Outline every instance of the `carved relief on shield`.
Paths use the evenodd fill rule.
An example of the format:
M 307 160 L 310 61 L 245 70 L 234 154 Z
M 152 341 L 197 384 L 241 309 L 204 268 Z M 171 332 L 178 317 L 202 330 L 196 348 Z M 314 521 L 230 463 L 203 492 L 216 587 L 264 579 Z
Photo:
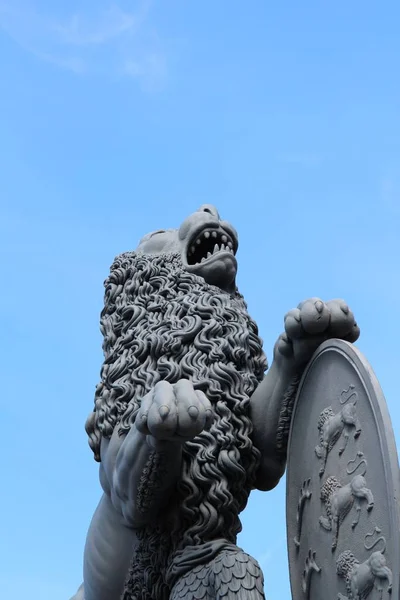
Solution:
M 369 512 L 374 508 L 374 500 L 372 492 L 367 486 L 365 478 L 367 467 L 367 462 L 363 456 L 363 452 L 358 452 L 356 458 L 348 462 L 347 471 L 348 475 L 354 474 L 360 467 L 364 467 L 363 473 L 355 475 L 348 484 L 343 485 L 337 477 L 333 476 L 328 477 L 321 487 L 321 493 L 320 498 L 324 505 L 326 516 L 320 516 L 319 521 L 321 527 L 327 531 L 333 532 L 332 546 L 332 550 L 335 550 L 337 546 L 340 526 L 346 523 L 346 518 L 351 512 L 354 507 L 356 511 L 355 516 L 351 524 L 353 530 L 359 522 L 363 501 L 367 502 L 366 510 Z M 357 459 L 361 459 L 354 467 L 349 468 L 350 464 L 355 463 Z
M 306 503 L 310 500 L 312 496 L 312 492 L 310 488 L 311 479 L 306 479 L 303 483 L 300 490 L 298 503 L 297 508 L 297 514 L 296 518 L 297 524 L 297 532 L 294 542 L 297 548 L 301 547 L 300 546 L 300 542 L 302 527 L 303 519 L 303 515 Z
M 373 532 L 366 535 L 364 545 L 365 549 L 370 551 L 376 547 L 379 542 L 383 544 L 382 548 L 371 553 L 365 561 L 361 562 L 356 558 L 352 552 L 348 550 L 341 553 L 336 562 L 336 572 L 345 582 L 347 596 L 338 593 L 338 600 L 352 600 L 367 599 L 374 588 L 378 592 L 380 600 L 382 599 L 385 588 L 388 595 L 392 593 L 393 577 L 391 569 L 387 566 L 386 559 L 384 555 L 386 548 L 386 540 L 384 536 L 377 537 L 371 544 L 367 544 L 366 539 L 382 532 L 377 526 Z
M 319 440 L 320 444 L 315 447 L 316 456 L 321 460 L 321 464 L 319 472 L 321 478 L 324 473 L 328 456 L 338 441 L 342 438 L 342 444 L 339 449 L 339 456 L 341 456 L 346 448 L 351 430 L 353 430 L 356 439 L 361 435 L 361 425 L 357 416 L 356 407 L 358 396 L 354 385 L 350 385 L 348 389 L 343 391 L 340 396 L 340 404 L 344 406 L 336 414 L 330 405 L 320 413 L 318 422 Z M 350 398 L 354 401 L 349 402 Z
M 308 600 L 310 593 L 311 580 L 314 573 L 320 573 L 321 569 L 316 561 L 316 552 L 310 549 L 306 557 L 305 562 L 302 579 L 302 588 L 305 595 Z

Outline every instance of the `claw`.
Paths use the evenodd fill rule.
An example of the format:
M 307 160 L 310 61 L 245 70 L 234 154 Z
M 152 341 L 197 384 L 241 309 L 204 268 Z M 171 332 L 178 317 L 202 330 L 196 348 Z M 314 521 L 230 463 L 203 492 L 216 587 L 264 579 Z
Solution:
M 167 418 L 170 412 L 170 410 L 167 405 L 162 405 L 161 407 L 160 405 L 159 412 L 160 416 L 163 421 Z
M 329 326 L 330 317 L 330 313 L 325 304 L 320 298 L 312 298 L 305 302 L 301 310 L 301 314 L 302 324 L 305 334 L 303 337 L 307 337 L 311 335 L 323 334 Z
M 293 349 L 292 344 L 288 338 L 286 334 L 282 334 L 279 339 L 276 347 L 277 347 L 278 351 L 284 356 L 289 357 L 293 354 Z
M 195 420 L 198 418 L 199 412 L 198 408 L 194 406 L 190 406 L 188 409 L 188 413 L 190 417 L 194 420 Z
M 349 314 L 349 308 L 346 304 L 344 304 L 340 307 L 342 311 L 345 315 L 347 315 Z

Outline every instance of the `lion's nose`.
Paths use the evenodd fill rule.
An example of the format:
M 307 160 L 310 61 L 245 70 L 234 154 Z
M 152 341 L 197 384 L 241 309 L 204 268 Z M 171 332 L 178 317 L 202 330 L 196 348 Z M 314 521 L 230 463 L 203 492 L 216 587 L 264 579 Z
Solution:
M 216 207 L 210 204 L 204 204 L 199 208 L 198 212 L 204 212 L 208 213 L 217 219 L 220 220 L 220 217 L 218 211 Z
M 200 208 L 190 215 L 182 224 L 179 230 L 179 237 L 181 240 L 185 239 L 188 235 L 192 234 L 195 229 L 200 228 L 205 225 L 217 228 L 220 220 L 219 214 L 216 208 L 210 204 L 203 204 Z

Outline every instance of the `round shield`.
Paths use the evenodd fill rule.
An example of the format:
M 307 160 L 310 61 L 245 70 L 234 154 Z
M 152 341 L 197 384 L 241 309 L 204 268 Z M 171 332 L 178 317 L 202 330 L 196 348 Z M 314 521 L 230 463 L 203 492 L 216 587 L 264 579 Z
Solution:
M 352 344 L 339 340 L 330 340 L 321 345 L 311 360 L 301 381 L 293 411 L 288 450 L 287 489 L 287 529 L 290 575 L 293 600 L 371 600 L 387 598 L 399 600 L 400 547 L 399 468 L 393 432 L 384 397 L 378 382 L 366 359 Z

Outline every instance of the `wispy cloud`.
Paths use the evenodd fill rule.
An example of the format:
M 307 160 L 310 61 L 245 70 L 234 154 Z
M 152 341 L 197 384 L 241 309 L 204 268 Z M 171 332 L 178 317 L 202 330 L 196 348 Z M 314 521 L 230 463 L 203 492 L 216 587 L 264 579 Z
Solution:
M 277 553 L 282 550 L 286 543 L 286 537 L 280 537 L 270 548 L 256 557 L 257 560 L 263 570 L 267 570 L 272 560 Z
M 155 91 L 164 85 L 167 78 L 167 64 L 165 56 L 161 53 L 153 53 L 147 55 L 143 60 L 127 59 L 122 68 L 122 74 L 133 77 L 139 80 L 143 89 L 149 91 Z
M 126 12 L 117 6 L 113 5 L 90 17 L 86 15 L 78 14 L 74 14 L 64 23 L 55 23 L 54 30 L 62 43 L 74 46 L 95 46 L 105 44 L 127 34 L 131 35 L 138 32 L 139 27 L 143 25 L 148 13 L 148 3 L 143 3 L 136 13 L 132 13 Z
M 15 0 L 0 0 L 0 30 L 38 59 L 77 74 L 92 73 L 135 78 L 143 89 L 151 90 L 160 88 L 166 82 L 167 68 L 166 56 L 159 37 L 150 23 L 150 0 L 138 0 L 135 10 L 125 10 L 116 4 L 104 5 L 99 1 L 95 12 L 78 12 L 62 17 L 41 13 L 30 4 L 22 4 Z

